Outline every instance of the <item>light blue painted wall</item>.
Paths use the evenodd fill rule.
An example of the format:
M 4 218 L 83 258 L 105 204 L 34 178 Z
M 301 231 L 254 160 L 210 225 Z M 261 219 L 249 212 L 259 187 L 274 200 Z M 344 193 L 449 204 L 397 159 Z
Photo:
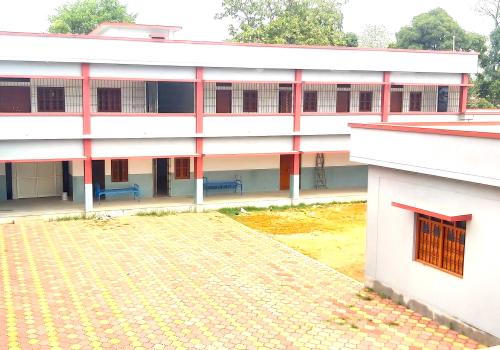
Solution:
M 327 188 L 333 189 L 355 187 L 367 188 L 368 174 L 368 166 L 339 166 L 335 167 L 325 167 L 325 174 L 327 182 Z M 314 189 L 314 168 L 301 168 L 301 189 Z
M 111 182 L 111 176 L 107 175 L 105 178 L 105 184 L 107 189 L 131 187 L 135 184 L 139 185 L 140 191 L 140 198 L 149 198 L 153 197 L 153 174 L 128 174 L 128 182 Z M 125 193 L 123 196 L 126 197 Z M 129 196 L 133 196 L 131 194 Z
M 79 203 L 84 203 L 85 198 L 84 189 L 84 180 L 83 176 L 71 176 L 71 180 L 72 196 L 73 201 Z
M 7 196 L 6 181 L 6 176 L 4 175 L 0 175 L 0 201 L 2 201 L 7 200 Z
M 194 196 L 195 188 L 194 173 L 190 173 L 190 179 L 184 179 L 180 180 L 175 178 L 174 174 L 170 174 L 171 182 L 170 188 L 172 197 L 177 197 Z
M 239 170 L 217 171 L 205 172 L 205 176 L 209 180 L 228 180 L 241 179 L 243 186 L 243 192 L 256 192 L 279 191 L 279 169 L 250 169 L 248 170 Z

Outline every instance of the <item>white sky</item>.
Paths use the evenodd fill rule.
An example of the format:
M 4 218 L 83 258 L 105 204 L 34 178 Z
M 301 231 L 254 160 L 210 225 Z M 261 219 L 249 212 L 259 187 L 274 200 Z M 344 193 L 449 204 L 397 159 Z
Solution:
M 493 23 L 491 19 L 480 16 L 473 11 L 476 0 L 350 0 L 344 8 L 344 30 L 360 33 L 366 24 L 384 24 L 390 32 L 395 33 L 401 26 L 409 24 L 413 16 L 439 6 L 448 11 L 459 23 L 465 29 L 487 35 L 493 28 Z M 138 13 L 137 22 L 147 24 L 180 25 L 184 29 L 176 35 L 178 39 L 204 40 L 220 41 L 227 38 L 227 23 L 213 19 L 220 8 L 222 0 L 122 0 L 132 12 Z M 46 32 L 48 27 L 48 16 L 54 13 L 54 9 L 68 0 L 0 0 L 0 31 Z

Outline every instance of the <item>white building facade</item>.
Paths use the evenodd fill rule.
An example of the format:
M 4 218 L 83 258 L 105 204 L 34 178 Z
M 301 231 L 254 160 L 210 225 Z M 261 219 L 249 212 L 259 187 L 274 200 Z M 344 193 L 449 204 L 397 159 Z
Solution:
M 464 53 L 408 51 L 176 41 L 171 38 L 177 27 L 105 24 L 89 35 L 62 35 L 0 32 L 0 154 L 0 201 L 56 196 L 66 191 L 73 201 L 83 203 L 88 211 L 92 211 L 95 188 L 116 189 L 138 185 L 141 197 L 170 196 L 191 196 L 196 204 L 203 204 L 203 177 L 208 181 L 241 180 L 244 193 L 289 190 L 292 198 L 300 200 L 300 189 L 367 187 L 367 166 L 349 160 L 350 122 L 453 121 L 471 117 L 466 110 L 468 75 L 477 71 L 477 54 Z M 318 187 L 318 159 L 324 179 Z M 489 118 L 487 111 L 474 118 Z
M 351 151 L 351 160 L 369 164 L 366 268 L 365 272 L 367 285 L 418 311 L 487 344 L 500 345 L 500 256 L 498 252 L 500 237 L 496 228 L 500 210 L 500 122 L 449 123 L 353 124 Z

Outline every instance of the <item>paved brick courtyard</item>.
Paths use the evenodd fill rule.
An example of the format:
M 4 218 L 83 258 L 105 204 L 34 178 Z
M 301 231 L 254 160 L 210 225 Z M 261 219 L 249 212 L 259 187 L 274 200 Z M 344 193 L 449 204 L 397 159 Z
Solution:
M 0 349 L 371 349 L 467 349 L 480 348 L 478 344 L 403 307 L 364 291 L 361 285 L 321 264 L 298 253 L 219 214 L 183 214 L 161 217 L 131 217 L 104 221 L 24 222 L 0 227 Z

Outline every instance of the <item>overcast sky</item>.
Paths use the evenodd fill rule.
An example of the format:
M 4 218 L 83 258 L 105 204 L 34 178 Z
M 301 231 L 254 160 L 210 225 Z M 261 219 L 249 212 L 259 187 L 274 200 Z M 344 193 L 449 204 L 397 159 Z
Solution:
M 343 9 L 345 30 L 360 33 L 366 24 L 384 24 L 390 32 L 395 33 L 402 26 L 410 23 L 413 16 L 439 6 L 443 8 L 455 18 L 464 29 L 487 35 L 493 28 L 492 20 L 478 15 L 473 11 L 476 0 L 351 0 Z M 222 21 L 214 20 L 214 15 L 219 11 L 222 0 L 121 0 L 128 5 L 129 10 L 138 14 L 137 22 L 147 24 L 180 25 L 184 29 L 176 35 L 178 39 L 204 40 L 220 41 L 227 38 L 227 23 Z M 48 16 L 54 13 L 54 9 L 68 0 L 0 0 L 1 5 L 0 18 L 0 30 L 7 31 L 46 32 L 48 27 Z

